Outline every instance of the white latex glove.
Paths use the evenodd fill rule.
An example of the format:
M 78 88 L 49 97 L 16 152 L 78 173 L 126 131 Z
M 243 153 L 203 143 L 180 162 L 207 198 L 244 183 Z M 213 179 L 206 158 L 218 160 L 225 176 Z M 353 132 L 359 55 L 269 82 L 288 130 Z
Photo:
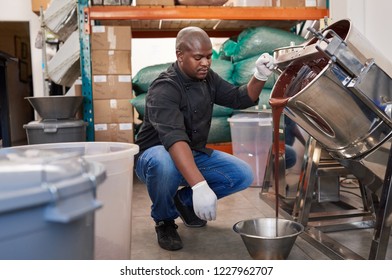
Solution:
M 257 60 L 255 64 L 256 65 L 256 69 L 254 74 L 255 78 L 262 81 L 266 81 L 271 74 L 275 66 L 273 56 L 267 53 L 263 53 Z
M 216 219 L 217 198 L 215 194 L 208 185 L 206 181 L 203 181 L 198 183 L 192 187 L 193 194 L 192 198 L 193 200 L 193 206 L 195 214 L 201 219 L 210 221 Z

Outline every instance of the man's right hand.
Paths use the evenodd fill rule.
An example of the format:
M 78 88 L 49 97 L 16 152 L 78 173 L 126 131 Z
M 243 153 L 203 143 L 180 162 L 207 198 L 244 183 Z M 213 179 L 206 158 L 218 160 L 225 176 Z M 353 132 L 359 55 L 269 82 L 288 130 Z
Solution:
M 215 193 L 211 189 L 205 180 L 198 183 L 192 187 L 193 195 L 192 197 L 193 201 L 193 206 L 195 213 L 200 219 L 205 220 L 211 221 L 216 219 L 217 197 Z

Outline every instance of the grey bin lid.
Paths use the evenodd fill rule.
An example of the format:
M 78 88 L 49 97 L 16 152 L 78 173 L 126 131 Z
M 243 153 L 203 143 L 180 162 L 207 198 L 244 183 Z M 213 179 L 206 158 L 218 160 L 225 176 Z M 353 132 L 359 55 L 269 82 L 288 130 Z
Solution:
M 55 130 L 63 128 L 73 128 L 87 126 L 87 122 L 86 122 L 82 120 L 74 120 L 68 119 L 66 120 L 48 120 L 32 121 L 27 124 L 26 123 L 23 127 L 26 129 L 31 129 L 50 130 Z
M 0 215 L 10 211 L 46 204 L 51 204 L 55 205 L 59 201 L 71 198 L 85 192 L 95 192 L 95 188 L 106 179 L 106 172 L 103 164 L 96 162 L 91 162 L 83 160 L 80 156 L 75 153 L 60 154 L 53 151 L 48 151 L 33 149 L 21 151 L 5 151 L 0 150 L 0 176 L 1 180 L 0 189 Z M 89 207 L 101 207 L 97 204 Z

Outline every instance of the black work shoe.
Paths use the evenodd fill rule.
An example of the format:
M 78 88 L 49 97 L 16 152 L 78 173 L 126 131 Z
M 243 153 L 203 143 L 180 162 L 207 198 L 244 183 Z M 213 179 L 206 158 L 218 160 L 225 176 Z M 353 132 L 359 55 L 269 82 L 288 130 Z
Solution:
M 174 202 L 181 219 L 187 227 L 202 227 L 206 225 L 207 221 L 203 220 L 198 217 L 197 216 L 194 211 L 193 206 L 187 206 L 182 203 L 177 192 L 174 198 Z
M 161 221 L 157 223 L 156 222 L 155 230 L 157 234 L 157 236 L 158 242 L 161 248 L 171 251 L 179 250 L 179 249 L 183 248 L 182 240 L 177 232 L 178 227 L 173 220 L 171 221 Z

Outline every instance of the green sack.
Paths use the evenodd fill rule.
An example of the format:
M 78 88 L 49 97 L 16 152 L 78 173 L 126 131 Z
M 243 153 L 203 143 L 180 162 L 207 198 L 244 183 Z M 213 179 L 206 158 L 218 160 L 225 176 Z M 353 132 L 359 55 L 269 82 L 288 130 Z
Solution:
M 259 100 L 258 105 L 259 109 L 270 109 L 271 107 L 269 103 L 270 96 L 272 91 L 272 89 L 267 88 L 263 88 L 263 89 L 259 97 Z
M 255 63 L 256 61 L 259 57 L 259 55 L 257 55 L 247 59 L 245 59 L 236 63 L 234 63 L 234 69 L 232 78 L 234 83 L 234 84 L 239 85 L 247 84 L 251 78 L 253 76 L 256 69 Z M 274 72 L 269 78 L 266 83 L 264 87 L 265 88 L 272 88 L 276 81 L 278 77 Z
M 227 39 L 221 46 L 219 52 L 219 59 L 231 61 L 232 57 L 235 53 L 237 42 L 231 39 Z
M 261 92 L 259 99 L 258 105 L 254 106 L 248 108 L 243 110 L 241 109 L 234 109 L 232 115 L 242 113 L 245 111 L 256 111 L 267 110 L 271 109 L 271 107 L 269 103 L 270 96 L 272 91 L 272 89 L 264 88 Z
M 233 109 L 231 108 L 226 107 L 215 104 L 214 104 L 213 108 L 213 112 L 212 116 L 215 117 L 228 117 L 232 115 Z
M 140 95 L 138 94 L 146 93 L 151 83 L 158 77 L 160 73 L 166 70 L 172 63 L 165 63 L 163 64 L 159 64 L 145 67 L 138 71 L 136 75 L 133 77 L 132 82 L 132 86 L 136 96 Z
M 133 77 L 132 82 L 133 89 L 136 96 L 147 92 L 149 87 L 154 80 L 159 76 L 159 74 L 166 70 L 172 63 L 163 63 L 165 64 L 160 64 L 149 66 L 143 68 Z M 211 68 L 223 78 L 227 81 L 232 83 L 231 79 L 233 71 L 233 65 L 230 61 L 217 60 L 213 60 L 212 63 Z
M 134 107 L 138 114 L 142 117 L 144 116 L 145 104 L 145 100 L 147 93 L 143 93 L 130 100 L 131 103 Z M 213 111 L 213 117 L 218 117 L 229 116 L 232 114 L 233 110 L 234 109 L 214 104 Z
M 130 100 L 131 104 L 132 104 L 139 115 L 139 119 L 142 120 L 143 120 L 145 108 L 145 103 L 146 93 L 143 93 Z
M 229 108 L 217 105 L 214 105 L 214 109 L 210 132 L 208 138 L 208 143 L 214 143 L 229 142 L 231 141 L 230 128 L 227 118 L 230 117 L 233 110 Z M 130 100 L 131 103 L 135 108 L 139 115 L 139 119 L 143 120 L 145 109 L 145 102 L 146 92 Z
M 139 115 L 139 119 L 143 120 L 145 108 L 145 100 L 147 93 L 143 93 L 130 100 L 131 104 L 132 104 Z M 214 103 L 213 112 L 213 117 L 222 117 L 226 116 L 227 117 L 232 115 L 233 109 L 215 104 Z
M 272 54 L 274 49 L 289 46 L 292 41 L 295 45 L 299 45 L 305 41 L 303 37 L 287 31 L 281 29 L 263 26 L 260 27 L 256 27 L 248 28 L 241 32 L 238 37 L 236 46 L 234 52 L 232 56 L 232 61 L 236 62 L 258 55 L 258 56 L 266 52 Z
M 227 120 L 228 117 L 213 117 L 212 119 L 210 131 L 208 136 L 207 143 L 218 143 L 231 142 L 231 138 L 230 127 L 229 123 Z
M 229 61 L 217 59 L 218 60 L 212 60 L 211 69 L 218 74 L 225 80 L 231 83 L 233 83 L 232 78 L 234 67 L 234 65 Z
M 213 48 L 212 59 L 218 59 L 219 57 L 219 53 L 214 49 Z

